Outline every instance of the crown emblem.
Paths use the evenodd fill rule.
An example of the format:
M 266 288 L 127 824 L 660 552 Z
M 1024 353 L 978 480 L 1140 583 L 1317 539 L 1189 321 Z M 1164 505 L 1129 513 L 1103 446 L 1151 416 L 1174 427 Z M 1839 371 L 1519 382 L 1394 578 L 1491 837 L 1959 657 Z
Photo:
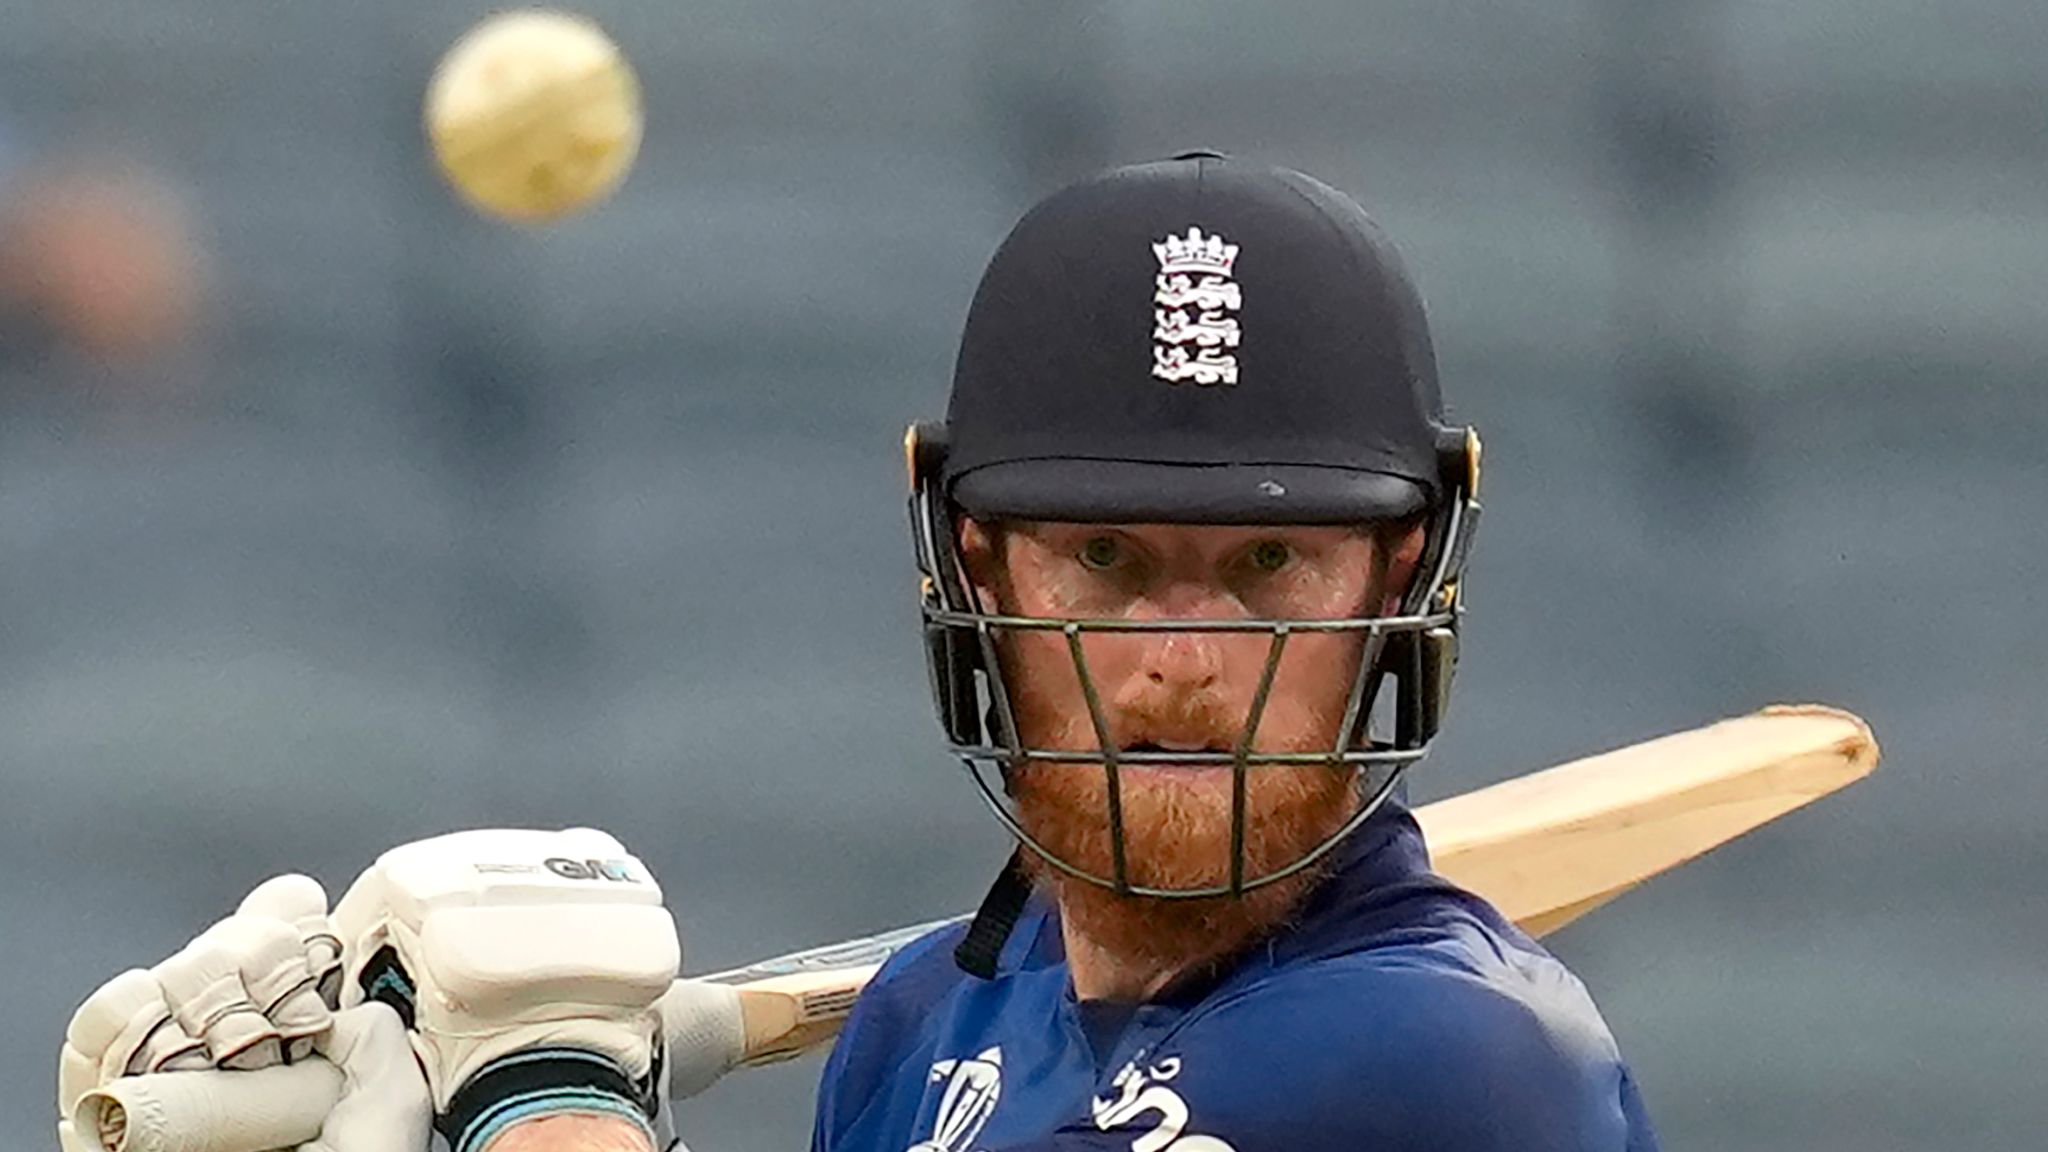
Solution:
M 1239 249 L 1237 245 L 1227 243 L 1218 235 L 1204 236 L 1199 227 L 1191 226 L 1185 237 L 1170 235 L 1152 246 L 1162 274 L 1181 273 L 1230 276 Z

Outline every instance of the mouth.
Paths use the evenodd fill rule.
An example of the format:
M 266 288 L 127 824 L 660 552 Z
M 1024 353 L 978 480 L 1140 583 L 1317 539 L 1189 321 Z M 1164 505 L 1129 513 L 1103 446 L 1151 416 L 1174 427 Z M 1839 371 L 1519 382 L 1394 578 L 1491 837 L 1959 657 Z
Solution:
M 1187 769 L 1225 767 L 1234 749 L 1219 742 L 1159 740 L 1130 743 L 1119 749 L 1119 758 L 1133 764 L 1175 766 Z

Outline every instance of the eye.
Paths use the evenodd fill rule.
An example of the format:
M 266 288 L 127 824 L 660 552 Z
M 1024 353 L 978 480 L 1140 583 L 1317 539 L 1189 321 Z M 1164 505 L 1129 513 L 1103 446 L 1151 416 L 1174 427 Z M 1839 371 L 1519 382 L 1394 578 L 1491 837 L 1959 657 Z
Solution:
M 1249 558 L 1254 568 L 1261 572 L 1268 573 L 1277 572 L 1286 567 L 1293 556 L 1292 548 L 1284 542 L 1277 540 L 1265 540 L 1254 544 L 1250 552 Z
M 1110 536 L 1096 536 L 1087 540 L 1082 547 L 1079 557 L 1083 566 L 1093 570 L 1106 570 L 1115 566 L 1122 558 L 1122 550 L 1118 541 Z

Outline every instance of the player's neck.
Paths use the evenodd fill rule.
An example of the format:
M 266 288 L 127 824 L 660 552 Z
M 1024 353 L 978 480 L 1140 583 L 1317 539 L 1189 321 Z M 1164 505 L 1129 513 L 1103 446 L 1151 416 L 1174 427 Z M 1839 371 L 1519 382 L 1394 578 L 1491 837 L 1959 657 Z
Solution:
M 1149 1001 L 1177 981 L 1220 966 L 1286 921 L 1296 906 L 1304 883 L 1283 882 L 1225 903 L 1206 901 L 1163 901 L 1119 896 L 1076 879 L 1060 884 L 1057 895 L 1065 955 L 1077 1000 Z
M 1170 964 L 1156 957 L 1130 958 L 1095 941 L 1074 925 L 1073 918 L 1063 916 L 1061 924 L 1067 964 L 1077 1000 L 1141 1002 L 1149 999 L 1166 986 L 1188 966 L 1183 962 Z
M 1306 869 L 1231 897 L 1165 898 L 1120 893 L 1077 876 L 1034 865 L 1034 880 L 1055 898 L 1070 975 L 1079 1000 L 1151 1001 L 1175 982 L 1215 971 L 1254 944 L 1294 919 L 1322 869 Z

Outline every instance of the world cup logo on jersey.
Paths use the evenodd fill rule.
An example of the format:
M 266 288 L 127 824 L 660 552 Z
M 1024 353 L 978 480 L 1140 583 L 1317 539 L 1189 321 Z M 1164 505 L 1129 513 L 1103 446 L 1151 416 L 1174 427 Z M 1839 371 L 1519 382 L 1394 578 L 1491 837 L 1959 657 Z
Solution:
M 1213 233 L 1205 236 L 1200 228 L 1192 225 L 1184 236 L 1169 235 L 1151 246 L 1160 267 L 1155 282 L 1155 319 L 1152 375 L 1172 383 L 1192 382 L 1199 386 L 1234 385 L 1239 377 L 1235 351 L 1242 338 L 1236 314 L 1242 303 L 1241 287 L 1231 278 L 1239 248 Z
M 1002 1055 L 999 1047 L 990 1047 L 972 1059 L 939 1061 L 933 1064 L 929 1075 L 932 1083 L 944 1082 L 946 1086 L 939 1102 L 930 1138 L 911 1146 L 906 1152 L 970 1152 L 1000 1098 Z
M 1169 1082 L 1179 1076 L 1183 1066 L 1180 1057 L 1168 1057 L 1146 1065 L 1135 1060 L 1124 1066 L 1112 1081 L 1113 1094 L 1093 1099 L 1090 1114 L 1097 1128 L 1105 1132 L 1127 1130 L 1131 1132 L 1130 1152 L 1236 1152 L 1231 1144 L 1214 1136 L 1186 1132 L 1192 1121 L 1190 1104 Z

